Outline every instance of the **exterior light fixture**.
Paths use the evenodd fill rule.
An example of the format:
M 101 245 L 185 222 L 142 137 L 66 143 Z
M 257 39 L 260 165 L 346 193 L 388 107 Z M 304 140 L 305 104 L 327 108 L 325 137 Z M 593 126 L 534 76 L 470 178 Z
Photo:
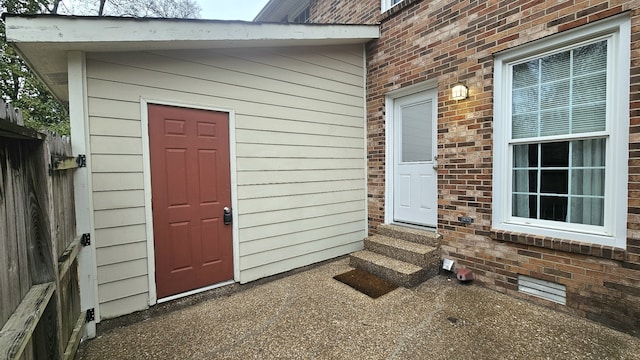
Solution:
M 452 99 L 455 100 L 463 100 L 467 98 L 468 96 L 468 89 L 464 84 L 458 83 L 459 84 L 455 84 L 452 88 Z

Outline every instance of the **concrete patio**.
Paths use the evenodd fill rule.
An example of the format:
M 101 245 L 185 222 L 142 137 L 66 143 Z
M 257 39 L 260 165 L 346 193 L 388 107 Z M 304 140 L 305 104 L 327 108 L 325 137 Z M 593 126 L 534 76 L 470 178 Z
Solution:
M 195 305 L 183 306 L 191 300 L 179 300 L 127 318 L 104 322 L 100 325 L 98 338 L 82 344 L 77 358 L 86 359 L 335 359 L 640 359 L 640 339 L 594 323 L 472 285 L 461 285 L 443 276 L 436 277 L 412 289 L 399 288 L 377 299 L 372 299 L 335 280 L 333 276 L 350 270 L 347 259 L 341 259 L 273 280 L 241 286 L 237 285 L 202 295 Z M 119 324 L 141 320 L 126 327 Z

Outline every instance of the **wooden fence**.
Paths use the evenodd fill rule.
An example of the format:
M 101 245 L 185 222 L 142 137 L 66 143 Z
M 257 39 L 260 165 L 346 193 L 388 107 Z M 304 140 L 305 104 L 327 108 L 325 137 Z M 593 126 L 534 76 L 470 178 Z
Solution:
M 73 168 L 77 166 L 71 156 L 71 147 L 68 139 L 50 134 L 42 134 L 24 127 L 19 113 L 0 101 L 0 352 L 0 359 L 72 359 L 75 355 L 84 327 L 86 315 L 80 311 L 77 256 L 81 248 L 82 238 L 76 234 L 73 187 Z

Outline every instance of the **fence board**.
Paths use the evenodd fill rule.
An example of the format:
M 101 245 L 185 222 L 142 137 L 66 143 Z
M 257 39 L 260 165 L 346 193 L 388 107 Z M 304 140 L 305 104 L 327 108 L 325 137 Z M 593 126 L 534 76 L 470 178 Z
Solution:
M 70 139 L 48 134 L 41 134 L 21 126 L 19 112 L 7 109 L 0 100 L 0 328 L 0 358 L 45 359 L 73 358 L 77 349 L 83 326 L 80 308 L 77 256 L 81 248 L 76 232 L 75 219 L 73 179 L 73 169 L 49 172 L 53 156 L 63 158 L 71 155 Z
M 2 236 L 2 244 L 0 244 L 0 301 L 0 324 L 4 324 L 29 289 L 31 284 L 30 273 L 26 254 L 28 245 L 24 242 L 27 224 L 25 220 L 26 212 L 22 199 L 25 197 L 24 168 L 25 163 L 23 146 L 21 142 L 10 139 L 6 139 L 0 147 L 0 160 L 2 176 L 0 180 L 0 208 L 4 216 L 0 219 L 3 223 Z
M 36 328 L 48 305 L 55 289 L 54 283 L 46 283 L 33 286 L 29 291 L 14 313 L 0 331 L 0 354 L 2 359 L 16 359 L 21 356 L 30 339 L 30 335 Z

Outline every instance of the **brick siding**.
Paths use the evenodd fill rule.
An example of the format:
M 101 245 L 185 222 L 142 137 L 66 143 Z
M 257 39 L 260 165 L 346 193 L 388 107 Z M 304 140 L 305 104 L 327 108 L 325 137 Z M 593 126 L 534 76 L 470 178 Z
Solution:
M 489 288 L 592 319 L 640 336 L 640 3 L 636 1 L 528 1 L 408 0 L 384 13 L 380 13 L 380 0 L 349 1 L 311 0 L 312 22 L 361 23 L 380 23 L 382 37 L 368 44 L 367 118 L 368 126 L 368 205 L 370 230 L 374 233 L 377 225 L 384 222 L 385 178 L 385 93 L 434 78 L 438 84 L 438 151 L 440 167 L 438 174 L 438 230 L 444 236 L 443 257 L 455 259 L 458 266 L 472 269 L 479 283 Z M 521 234 L 498 232 L 491 228 L 492 203 L 493 125 L 493 53 L 624 12 L 629 12 L 632 20 L 630 111 L 628 245 L 626 250 Z M 567 306 L 563 306 L 517 292 L 517 279 L 520 274 L 564 284 L 567 288 Z M 460 81 L 468 84 L 470 95 L 466 101 L 449 100 L 450 85 Z M 473 217 L 474 223 L 466 226 L 458 221 L 459 216 Z

